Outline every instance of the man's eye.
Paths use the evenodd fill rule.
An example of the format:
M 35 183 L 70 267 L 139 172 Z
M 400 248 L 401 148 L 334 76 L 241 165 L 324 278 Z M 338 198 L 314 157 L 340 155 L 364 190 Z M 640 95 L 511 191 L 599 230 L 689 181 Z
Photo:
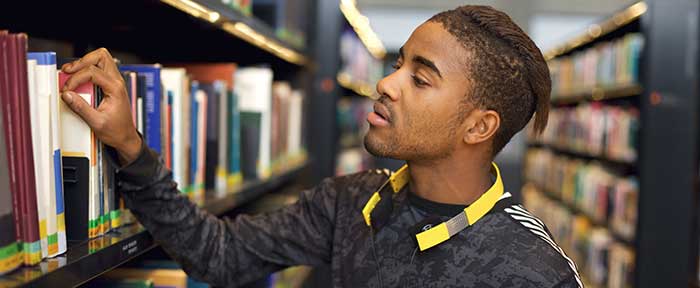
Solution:
M 413 80 L 415 85 L 422 87 L 427 85 L 427 82 L 426 82 L 422 80 L 418 77 L 414 75 L 412 75 Z
M 396 70 L 400 69 L 401 66 L 397 63 L 395 64 L 393 64 L 392 67 L 395 71 Z

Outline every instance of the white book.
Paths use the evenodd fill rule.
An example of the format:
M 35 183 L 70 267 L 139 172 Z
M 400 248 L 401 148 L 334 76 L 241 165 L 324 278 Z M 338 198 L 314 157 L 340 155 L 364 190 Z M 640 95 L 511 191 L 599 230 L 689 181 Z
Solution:
M 44 126 L 48 127 L 48 122 L 42 123 L 43 118 L 47 119 L 48 114 L 44 117 L 40 117 L 40 113 L 44 110 L 39 107 L 43 104 L 48 109 L 48 101 L 40 101 L 40 96 L 37 90 L 36 71 L 37 61 L 34 59 L 27 59 L 27 65 L 30 121 L 31 127 L 32 145 L 34 164 L 34 168 L 36 187 L 36 194 L 41 253 L 42 258 L 46 258 L 48 254 L 47 227 L 47 213 L 49 210 L 49 186 L 46 180 L 48 175 L 48 155 L 44 152 L 48 152 L 48 131 L 44 134 Z M 42 145 L 46 142 L 47 145 Z
M 273 75 L 272 70 L 268 68 L 254 67 L 249 67 L 236 70 L 236 80 L 234 84 L 234 91 L 238 94 L 240 111 L 259 112 L 261 116 L 259 155 L 257 166 L 257 173 L 261 179 L 269 178 L 271 171 L 271 161 L 270 157 L 271 149 L 271 90 Z
M 65 230 L 65 221 L 63 211 L 62 170 L 59 142 L 59 116 L 58 111 L 59 95 L 55 52 L 42 52 L 40 53 L 29 53 L 28 58 L 38 61 L 35 70 L 35 83 L 38 103 L 39 143 L 41 151 L 41 169 L 43 174 L 36 174 L 42 177 L 44 184 L 48 190 L 48 195 L 44 195 L 46 205 L 46 228 L 48 256 L 52 257 L 62 254 L 67 250 Z
M 172 123 L 173 127 L 172 144 L 173 149 L 172 154 L 172 164 L 173 180 L 177 183 L 179 188 L 181 189 L 187 186 L 187 167 L 185 163 L 186 148 L 185 147 L 185 132 L 183 124 L 184 109 L 183 102 L 186 83 L 186 70 L 183 68 L 163 68 L 161 71 L 161 81 L 165 90 L 172 92 Z
M 97 172 L 94 135 L 89 126 L 61 100 L 60 114 L 61 134 L 61 152 L 63 156 L 78 157 L 84 157 L 88 159 L 89 163 L 88 173 L 89 177 L 88 184 L 88 221 L 89 237 L 95 237 L 99 229 L 97 227 L 99 203 L 99 193 L 97 185 Z M 94 89 L 90 83 L 86 83 L 76 88 L 75 92 L 91 106 L 93 105 Z M 66 77 L 64 73 L 59 73 L 60 77 Z
M 56 254 L 51 256 L 63 254 L 67 251 L 67 245 L 65 219 L 65 212 L 63 182 L 63 169 L 60 145 L 61 145 L 61 134 L 60 125 L 61 117 L 60 104 L 62 101 L 59 93 L 58 80 L 58 73 L 55 52 L 46 52 L 46 56 L 47 64 L 44 69 L 48 70 L 47 74 L 49 78 L 49 85 L 51 93 L 49 101 L 51 130 L 50 144 L 51 146 L 53 175 L 51 174 L 54 194 L 56 217 L 57 239 L 57 244 L 58 248 Z
M 289 124 L 287 140 L 288 138 L 287 154 L 289 155 L 298 156 L 302 151 L 302 135 L 303 95 L 300 90 L 293 90 L 290 96 L 289 101 L 288 126 Z

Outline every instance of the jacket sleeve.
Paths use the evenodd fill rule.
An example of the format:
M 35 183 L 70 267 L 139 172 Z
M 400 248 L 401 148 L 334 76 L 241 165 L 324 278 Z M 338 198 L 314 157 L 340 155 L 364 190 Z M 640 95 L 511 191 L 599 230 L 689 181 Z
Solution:
M 326 179 L 318 186 L 302 192 L 297 202 L 274 212 L 254 216 L 240 215 L 232 219 L 220 219 L 195 205 L 183 194 L 179 192 L 170 171 L 166 169 L 156 153 L 143 145 L 139 157 L 124 167 L 117 169 L 116 177 L 118 188 L 123 194 L 126 205 L 169 255 L 179 262 L 190 276 L 217 286 L 238 286 L 260 278 L 270 273 L 291 265 L 320 265 L 330 262 L 335 214 L 336 193 L 332 179 Z M 115 154 L 112 150 L 111 161 L 115 163 Z

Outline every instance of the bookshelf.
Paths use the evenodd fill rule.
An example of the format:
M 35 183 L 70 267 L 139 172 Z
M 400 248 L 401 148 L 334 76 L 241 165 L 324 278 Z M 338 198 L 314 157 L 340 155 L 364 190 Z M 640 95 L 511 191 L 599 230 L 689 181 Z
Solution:
M 213 0 L 200 0 L 199 3 L 190 1 L 176 0 L 160 0 L 163 2 L 184 12 L 208 22 L 212 25 L 217 27 L 235 36 L 292 64 L 301 65 L 306 65 L 309 60 L 304 54 L 296 49 L 289 43 L 279 38 L 271 27 L 257 18 L 251 16 L 247 16 L 238 11 L 232 9 L 221 1 Z
M 591 287 L 697 287 L 698 279 L 698 165 L 698 144 L 697 57 L 698 23 L 681 20 L 696 16 L 700 9 L 697 1 L 646 1 L 635 3 L 590 26 L 578 35 L 545 53 L 553 78 L 551 110 L 557 121 L 550 120 L 548 128 L 559 132 L 538 138 L 528 137 L 527 153 L 550 156 L 525 164 L 526 183 L 523 189 L 531 194 L 530 200 L 543 203 L 523 203 L 551 220 L 555 236 L 564 233 L 558 241 L 591 247 L 598 241 L 599 246 L 583 255 L 579 270 Z M 602 194 L 611 197 L 603 202 L 614 207 L 616 203 L 629 203 L 624 212 L 634 212 L 634 237 L 619 235 L 608 218 L 604 222 L 567 198 L 584 193 L 578 186 L 591 167 L 604 170 L 606 177 L 613 177 L 612 184 L 630 180 L 637 185 L 636 202 L 614 202 L 615 190 L 607 190 Z M 638 53 L 638 60 L 623 60 L 633 75 L 620 75 L 618 70 L 608 70 L 600 66 L 585 66 L 611 60 L 602 58 L 610 47 L 623 52 L 616 57 Z M 617 247 L 627 247 L 634 255 L 622 270 L 607 270 L 619 263 Z M 576 223 L 561 219 L 583 219 L 596 231 L 575 235 Z M 597 118 L 617 125 L 622 123 L 633 124 L 614 128 L 598 125 Z M 604 255 L 604 262 L 596 262 L 585 255 Z M 587 238 L 594 234 L 604 234 L 606 240 Z M 622 150 L 608 148 L 611 144 L 629 146 Z M 620 138 L 621 132 L 621 127 L 628 127 L 625 137 Z M 566 217 L 561 217 L 552 210 L 565 211 Z M 641 39 L 643 43 L 639 47 L 629 44 Z M 608 207 L 607 214 L 619 208 Z M 635 153 L 617 153 L 629 149 Z M 569 255 L 581 252 L 568 250 Z M 576 237 L 589 240 L 577 242 Z M 548 136 L 550 141 L 541 141 Z
M 126 54 L 121 58 L 163 63 L 194 60 L 211 62 L 234 61 L 242 65 L 252 65 L 266 63 L 277 69 L 289 72 L 314 65 L 304 46 L 300 49 L 277 37 L 272 27 L 254 16 L 247 16 L 223 4 L 218 0 L 145 0 L 125 0 L 107 10 L 99 9 L 90 1 L 80 0 L 62 3 L 50 2 L 40 4 L 42 9 L 35 9 L 37 4 L 26 1 L 16 1 L 11 9 L 0 11 L 2 27 L 17 32 L 27 32 L 30 37 L 30 50 L 33 44 L 31 38 L 50 40 L 51 47 L 58 47 L 59 57 L 62 51 L 70 54 L 63 57 L 78 57 L 91 50 L 102 46 L 117 52 L 115 56 Z M 57 15 L 75 15 L 55 22 Z M 27 19 L 52 19 L 52 21 L 27 21 Z
M 543 195 L 552 200 L 560 203 L 573 214 L 580 215 L 584 217 L 595 226 L 600 227 L 609 231 L 611 235 L 615 240 L 624 244 L 630 247 L 634 247 L 634 240 L 622 235 L 614 230 L 610 224 L 605 221 L 601 221 L 590 215 L 590 214 L 569 201 L 563 199 L 559 196 L 552 192 L 545 189 L 537 183 L 536 188 Z
M 20 268 L 20 269 L 8 275 L 0 277 L 0 286 L 17 287 L 21 286 L 34 287 L 51 287 L 58 283 L 65 287 L 73 287 L 81 285 L 102 274 L 125 263 L 158 246 L 147 231 L 140 224 L 133 224 L 121 228 L 117 231 L 108 233 L 108 235 L 83 243 L 70 244 L 67 253 L 50 260 L 46 260 L 38 266 Z M 308 165 L 307 161 L 298 166 L 266 180 L 258 180 L 246 182 L 223 198 L 208 198 L 204 205 L 204 209 L 216 215 L 220 215 L 258 199 L 270 191 L 274 191 L 295 180 Z
M 0 28 L 29 34 L 29 51 L 56 51 L 58 58 L 75 58 L 100 47 L 105 47 L 122 63 L 149 63 L 234 62 L 239 66 L 265 66 L 274 71 L 274 80 L 289 81 L 293 87 L 306 91 L 304 110 L 309 113 L 329 108 L 313 105 L 316 91 L 312 90 L 312 81 L 317 74 L 315 56 L 311 48 L 320 39 L 313 39 L 312 28 L 316 17 L 309 17 L 309 26 L 305 27 L 308 41 L 302 42 L 286 40 L 280 35 L 279 27 L 275 27 L 264 19 L 235 10 L 218 0 L 125 0 L 105 8 L 91 1 L 80 1 L 35 3 L 28 1 L 13 1 L 11 8 L 0 9 Z M 62 286 L 79 286 L 108 271 L 132 260 L 157 246 L 147 231 L 133 223 L 107 235 L 82 243 L 69 243 L 68 252 L 54 259 L 47 260 L 36 266 L 25 266 L 0 278 L 0 286 L 52 287 L 58 283 Z M 311 167 L 317 165 L 316 156 L 311 156 L 302 160 L 294 159 L 297 165 L 283 172 L 275 173 L 269 178 L 245 181 L 221 198 L 213 198 L 207 190 L 204 208 L 214 214 L 223 215 L 283 187 L 312 182 L 306 177 L 300 177 L 307 171 L 320 170 Z M 324 134 L 317 134 L 310 129 L 304 129 L 301 142 L 308 148 L 308 138 L 326 138 Z M 317 0 L 304 1 L 314 12 Z M 307 117 L 302 115 L 302 122 L 308 122 Z M 314 151 L 308 150 L 310 155 L 316 155 Z M 309 11 L 295 11 L 299 13 L 309 13 Z

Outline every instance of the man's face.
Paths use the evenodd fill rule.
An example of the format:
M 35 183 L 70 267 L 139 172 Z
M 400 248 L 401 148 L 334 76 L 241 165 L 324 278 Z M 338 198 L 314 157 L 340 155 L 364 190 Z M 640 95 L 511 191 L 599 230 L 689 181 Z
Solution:
M 380 98 L 375 102 L 374 111 L 369 113 L 368 120 L 370 128 L 365 138 L 365 146 L 369 152 L 377 156 L 406 160 L 435 160 L 449 156 L 461 140 L 462 134 L 459 128 L 461 124 L 460 109 L 464 109 L 462 103 L 469 86 L 466 71 L 467 51 L 461 44 L 438 23 L 426 22 L 416 29 L 402 48 L 394 72 L 381 80 L 377 85 Z

